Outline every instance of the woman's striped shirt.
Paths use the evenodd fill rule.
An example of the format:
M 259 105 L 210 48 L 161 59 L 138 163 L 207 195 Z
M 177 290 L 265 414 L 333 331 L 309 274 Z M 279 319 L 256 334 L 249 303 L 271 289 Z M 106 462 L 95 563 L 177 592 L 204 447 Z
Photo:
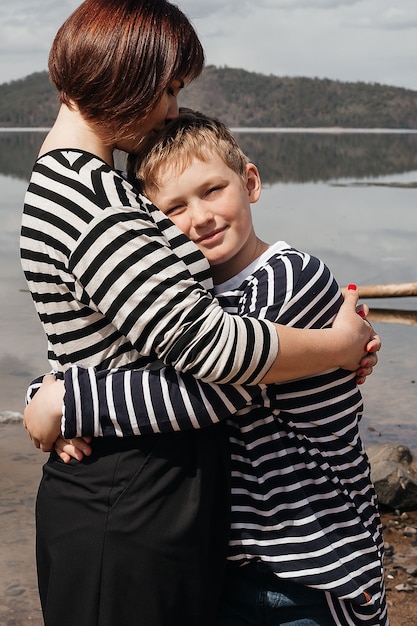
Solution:
M 53 151 L 39 158 L 35 165 L 25 199 L 21 233 L 21 255 L 22 265 L 35 305 L 49 342 L 49 359 L 54 369 L 63 372 L 73 364 L 103 368 L 141 366 L 157 359 L 197 378 L 209 381 L 254 384 L 261 380 L 274 361 L 278 349 L 276 332 L 272 324 L 226 314 L 209 292 L 212 286 L 207 263 L 199 251 L 166 217 L 102 160 L 86 152 L 73 149 Z
M 324 590 L 336 623 L 340 626 L 356 626 L 359 622 L 372 626 L 385 626 L 387 621 L 383 575 L 383 543 L 375 493 L 370 478 L 370 466 L 360 438 L 358 426 L 362 413 L 362 400 L 353 374 L 342 370 L 332 370 L 319 375 L 260 389 L 258 397 L 253 397 L 252 404 L 236 412 L 229 421 L 232 467 L 232 524 L 228 558 L 240 566 L 256 558 L 267 563 L 278 576 Z M 330 325 L 341 303 L 341 294 L 331 274 L 321 261 L 279 242 L 243 272 L 218 288 L 217 295 L 223 307 L 231 313 L 264 318 L 299 327 L 321 328 Z M 205 423 L 200 416 L 215 409 L 208 400 L 214 386 L 198 383 L 191 391 L 178 380 L 179 389 L 172 395 L 175 384 L 160 397 L 154 397 L 139 387 L 143 381 L 141 372 L 99 372 L 75 368 L 67 374 L 66 421 L 76 428 L 77 406 L 92 395 L 96 404 L 96 430 L 86 434 L 103 434 L 103 422 L 122 433 L 128 422 L 137 433 L 153 424 L 158 432 L 158 410 L 164 415 L 172 409 L 176 416 L 178 428 L 196 427 Z M 105 417 L 100 425 L 100 411 Z

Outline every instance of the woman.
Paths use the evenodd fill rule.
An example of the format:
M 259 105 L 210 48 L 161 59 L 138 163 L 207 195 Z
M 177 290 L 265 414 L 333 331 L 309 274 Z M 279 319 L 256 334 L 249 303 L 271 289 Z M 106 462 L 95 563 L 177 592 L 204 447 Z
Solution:
M 363 354 L 380 346 L 370 327 L 355 314 L 356 297 L 350 297 L 332 330 L 304 331 L 279 327 L 279 358 L 277 325 L 225 314 L 207 289 L 211 289 L 208 265 L 197 249 L 159 211 L 115 172 L 112 155 L 115 148 L 134 152 L 141 140 L 178 113 L 177 96 L 183 85 L 198 77 L 203 67 L 203 51 L 193 28 L 179 9 L 165 0 L 86 0 L 60 28 L 53 44 L 49 64 L 50 76 L 60 95 L 61 105 L 57 119 L 42 147 L 26 194 L 22 228 L 22 265 L 49 343 L 49 358 L 55 369 L 65 371 L 74 363 L 101 369 L 117 367 L 138 368 L 158 359 L 184 373 L 183 383 L 199 378 L 212 383 L 230 383 L 217 392 L 222 407 L 235 409 L 247 404 L 257 388 L 232 385 L 279 381 L 336 366 L 356 369 Z M 223 428 L 192 429 L 186 432 L 93 441 L 93 454 L 81 463 L 63 464 L 54 452 L 45 466 L 37 503 L 37 556 L 40 593 L 45 625 L 156 626 L 174 622 L 192 626 L 211 623 L 222 583 L 228 524 L 227 447 Z M 164 371 L 150 374 L 146 393 L 152 394 L 152 379 L 164 377 Z M 165 388 L 178 387 L 178 379 L 166 377 Z

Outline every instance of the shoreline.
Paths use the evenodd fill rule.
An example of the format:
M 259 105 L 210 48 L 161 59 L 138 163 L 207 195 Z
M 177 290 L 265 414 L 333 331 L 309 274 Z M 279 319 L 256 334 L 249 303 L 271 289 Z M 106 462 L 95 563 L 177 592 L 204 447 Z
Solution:
M 43 464 L 46 459 L 33 445 L 21 424 L 13 423 L 2 426 L 0 432 L 0 472 L 1 480 L 0 521 L 1 526 L 0 541 L 0 626 L 25 626 L 30 623 L 34 626 L 42 626 L 43 623 L 37 589 L 35 559 L 35 519 L 34 510 L 37 487 L 39 483 Z

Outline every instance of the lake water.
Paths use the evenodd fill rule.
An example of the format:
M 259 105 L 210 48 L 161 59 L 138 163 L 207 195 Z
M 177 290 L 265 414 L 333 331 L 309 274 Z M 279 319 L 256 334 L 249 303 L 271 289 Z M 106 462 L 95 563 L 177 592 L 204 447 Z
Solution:
M 239 142 L 260 169 L 264 185 L 261 201 L 253 207 L 255 225 L 260 237 L 269 242 L 282 238 L 294 246 L 319 256 L 329 265 L 339 283 L 373 284 L 417 281 L 417 134 L 316 133 L 260 133 L 236 132 Z M 0 291 L 2 306 L 0 326 L 0 421 L 9 415 L 7 411 L 22 412 L 25 387 L 34 376 L 48 370 L 46 343 L 21 271 L 19 257 L 20 216 L 28 176 L 43 135 L 39 133 L 0 133 L 0 216 L 2 227 L 0 234 Z M 417 453 L 417 297 L 366 301 L 372 309 L 400 310 L 399 323 L 373 322 L 383 341 L 380 362 L 373 375 L 362 388 L 365 401 L 365 414 L 362 424 L 364 442 L 398 441 L 408 445 Z

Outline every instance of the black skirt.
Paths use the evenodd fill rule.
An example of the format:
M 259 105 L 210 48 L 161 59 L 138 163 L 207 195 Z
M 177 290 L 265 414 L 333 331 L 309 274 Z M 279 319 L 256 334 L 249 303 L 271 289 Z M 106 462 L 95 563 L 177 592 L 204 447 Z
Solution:
M 46 626 L 165 626 L 178 623 L 184 626 L 211 625 L 217 612 L 224 578 L 230 517 L 230 479 L 228 443 L 225 423 L 202 430 L 124 439 L 103 438 L 93 440 L 93 454 L 82 462 L 63 463 L 54 452 L 45 466 L 36 504 L 37 534 L 37 559 L 40 596 Z

